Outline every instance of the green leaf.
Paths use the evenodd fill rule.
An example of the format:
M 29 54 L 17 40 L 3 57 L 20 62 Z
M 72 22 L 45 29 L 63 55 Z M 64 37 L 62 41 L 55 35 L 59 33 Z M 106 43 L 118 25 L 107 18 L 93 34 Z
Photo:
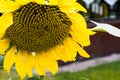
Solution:
M 4 65 L 3 64 L 4 56 L 0 56 L 0 66 Z
M 32 77 L 27 79 L 28 80 L 41 80 L 36 77 Z

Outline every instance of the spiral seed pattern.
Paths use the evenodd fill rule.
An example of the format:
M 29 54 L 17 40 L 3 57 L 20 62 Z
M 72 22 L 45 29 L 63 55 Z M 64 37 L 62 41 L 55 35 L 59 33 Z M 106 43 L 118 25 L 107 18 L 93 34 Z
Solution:
M 57 45 L 62 43 L 67 36 L 69 36 L 69 32 L 71 24 L 71 22 L 65 13 L 61 12 L 58 6 L 52 5 L 48 5 L 38 4 L 34 2 L 31 2 L 27 4 L 23 6 L 22 6 L 17 10 L 13 12 L 13 24 L 9 26 L 6 32 L 5 36 L 10 39 L 12 45 L 14 45 L 19 49 L 30 52 L 38 52 L 45 51 L 51 48 L 56 46 Z

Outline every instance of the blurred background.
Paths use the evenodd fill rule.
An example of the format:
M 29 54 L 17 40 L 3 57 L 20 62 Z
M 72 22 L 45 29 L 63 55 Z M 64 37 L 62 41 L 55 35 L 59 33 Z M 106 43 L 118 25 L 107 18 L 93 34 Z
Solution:
M 65 63 L 61 61 L 58 61 L 60 67 L 59 68 L 59 73 L 53 76 L 51 76 L 48 72 L 48 77 L 46 77 L 46 80 L 120 80 L 120 59 L 120 38 L 109 35 L 111 34 L 100 32 L 99 32 L 95 35 L 90 37 L 91 41 L 91 45 L 87 47 L 84 47 L 84 48 L 91 56 L 91 58 L 87 59 L 77 55 L 76 60 L 77 58 L 76 62 L 69 62 Z M 88 28 L 91 28 L 97 26 L 89 21 L 89 20 L 93 20 L 102 23 L 107 23 L 112 25 L 120 29 L 120 0 L 77 0 L 77 2 L 84 6 L 87 9 L 88 13 L 78 12 L 84 15 L 85 19 L 86 19 Z M 18 78 L 18 76 L 15 71 L 11 72 L 11 75 L 10 75 L 9 75 L 2 70 L 0 70 L 0 74 L 3 74 L 1 75 L 0 76 L 0 80 L 8 80 L 9 77 L 9 80 L 17 80 Z M 1 66 L 3 64 L 1 63 L 0 63 Z M 13 79 L 10 77 L 11 76 L 13 77 Z M 33 79 L 30 79 L 30 80 L 34 80 Z M 35 80 L 37 80 L 38 79 L 34 79 Z M 110 63 L 105 63 L 108 62 Z M 102 65 L 97 65 L 100 64 Z
M 59 65 L 60 67 L 59 72 L 62 72 L 53 77 L 49 79 L 48 77 L 48 80 L 85 80 L 120 80 L 120 75 L 119 77 L 120 71 L 120 38 L 113 36 L 110 35 L 110 34 L 102 32 L 98 32 L 98 33 L 90 37 L 91 41 L 91 45 L 83 48 L 91 55 L 91 58 L 87 59 L 82 57 L 78 55 L 77 58 L 76 62 L 71 62 L 65 63 L 61 61 L 59 61 Z M 77 0 L 78 4 L 79 3 L 86 8 L 88 12 L 87 13 L 79 12 L 79 13 L 83 14 L 83 15 L 85 18 L 86 19 L 88 28 L 92 28 L 96 26 L 96 25 L 90 22 L 89 20 L 93 20 L 97 22 L 110 24 L 120 29 L 120 0 Z
M 78 13 L 82 13 L 85 18 L 86 19 L 88 28 L 91 28 L 97 26 L 89 21 L 89 20 L 93 20 L 101 23 L 105 23 L 110 24 L 120 29 L 120 0 L 77 0 L 78 4 L 79 3 L 86 8 L 88 12 L 86 13 L 80 12 Z M 120 52 L 120 38 L 113 36 L 110 35 L 110 34 L 102 32 L 98 32 L 98 33 L 90 37 L 91 41 L 91 45 L 87 47 L 84 47 L 85 50 L 91 55 L 91 59 L 93 58 L 107 56 L 115 53 L 119 54 Z M 77 61 L 86 60 L 86 59 L 78 55 L 77 57 Z M 65 63 L 60 61 L 59 63 L 60 67 L 62 65 L 71 63 L 72 62 Z
M 112 19 L 116 18 L 120 16 L 120 7 L 119 9 L 120 4 L 120 0 L 77 0 L 78 2 L 79 3 L 83 5 L 88 11 L 88 13 L 86 14 L 88 17 L 89 18 L 112 18 Z
M 120 28 L 120 6 L 119 8 L 120 4 L 120 0 L 78 0 L 78 2 L 84 6 L 87 10 L 88 12 L 87 14 L 83 14 L 84 16 L 88 16 L 86 18 L 88 27 L 90 28 L 96 26 L 96 25 L 89 22 L 90 19 L 94 20 L 101 23 L 107 23 L 112 25 L 118 28 Z M 96 35 L 92 36 L 91 37 L 91 45 L 87 47 L 84 48 L 86 49 L 88 53 L 90 53 L 92 57 L 103 56 L 108 55 L 114 53 L 120 53 L 120 38 L 112 36 L 107 33 L 98 32 Z

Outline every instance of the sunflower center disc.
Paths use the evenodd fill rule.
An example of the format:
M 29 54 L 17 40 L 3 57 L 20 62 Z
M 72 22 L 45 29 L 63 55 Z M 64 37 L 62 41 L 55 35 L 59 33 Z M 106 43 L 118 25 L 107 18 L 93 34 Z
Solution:
M 57 6 L 51 5 L 46 5 L 38 4 L 34 2 L 31 2 L 27 4 L 23 6 L 22 6 L 17 10 L 13 12 L 13 23 L 6 31 L 6 37 L 10 39 L 12 45 L 14 45 L 19 49 L 30 52 L 36 52 L 45 51 L 63 42 L 63 40 L 69 35 L 70 25 L 71 27 L 71 22 L 64 13 L 60 11 L 60 10 Z

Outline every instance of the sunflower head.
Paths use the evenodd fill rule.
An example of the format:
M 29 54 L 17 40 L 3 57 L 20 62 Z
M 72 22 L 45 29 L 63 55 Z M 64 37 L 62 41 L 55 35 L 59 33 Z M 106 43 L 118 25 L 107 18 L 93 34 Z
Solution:
M 38 52 L 45 51 L 57 45 L 62 43 L 65 38 L 69 35 L 70 25 L 71 27 L 71 21 L 70 21 L 65 13 L 61 12 L 58 6 L 52 5 L 48 5 L 38 4 L 35 2 L 31 2 L 27 4 L 22 6 L 18 9 L 16 11 L 12 12 L 13 16 L 13 24 L 8 27 L 10 28 L 7 28 L 5 36 L 10 39 L 11 43 L 10 41 L 11 44 L 16 46 L 16 48 L 24 51 L 33 52 Z
M 35 70 L 40 75 L 45 75 L 46 69 L 47 69 L 53 73 L 53 74 L 56 73 L 57 69 L 58 69 L 57 60 L 61 60 L 65 62 L 67 61 L 71 61 L 75 60 L 76 55 L 78 52 L 81 56 L 88 57 L 90 56 L 84 51 L 83 47 L 86 46 L 90 45 L 90 43 L 89 36 L 94 34 L 95 33 L 86 28 L 86 23 L 82 15 L 76 12 L 81 11 L 86 12 L 86 11 L 81 5 L 76 2 L 76 0 L 63 0 L 65 1 L 57 0 L 26 0 L 6 1 L 2 1 L 4 0 L 0 1 L 0 10 L 3 14 L 0 18 L 1 29 L 0 30 L 0 53 L 3 54 L 7 53 L 6 54 L 4 61 L 4 68 L 8 73 L 13 65 L 15 65 L 17 72 L 23 79 L 26 75 L 31 76 L 33 75 L 32 71 Z M 22 70 L 25 69 L 24 71 Z

